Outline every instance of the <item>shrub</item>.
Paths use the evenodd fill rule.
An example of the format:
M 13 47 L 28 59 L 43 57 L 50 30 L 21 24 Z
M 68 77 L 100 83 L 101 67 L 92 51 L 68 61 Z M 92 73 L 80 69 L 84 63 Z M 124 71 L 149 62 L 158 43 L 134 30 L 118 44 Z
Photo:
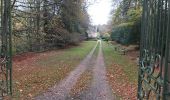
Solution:
M 113 28 L 111 35 L 111 39 L 118 42 L 119 43 L 127 45 L 130 44 L 134 43 L 138 43 L 140 39 L 139 40 L 140 32 L 140 22 L 135 22 L 137 23 L 131 22 L 129 23 L 124 23 L 117 26 Z
M 64 47 L 68 45 L 74 45 L 78 44 L 81 39 L 81 37 L 80 33 L 75 33 L 77 32 L 71 33 L 65 29 L 63 28 L 55 28 L 54 30 L 54 28 L 48 31 L 50 32 L 47 34 L 46 35 L 46 45 L 51 47 L 48 48 Z
M 110 34 L 108 33 L 106 33 L 102 35 L 101 38 L 105 41 L 109 41 L 110 37 Z

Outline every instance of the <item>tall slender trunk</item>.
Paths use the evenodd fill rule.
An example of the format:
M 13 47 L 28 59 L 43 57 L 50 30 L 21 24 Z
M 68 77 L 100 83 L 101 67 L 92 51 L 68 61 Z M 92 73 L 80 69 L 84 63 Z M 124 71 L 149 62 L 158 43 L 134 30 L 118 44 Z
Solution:
M 41 41 L 40 36 L 41 38 L 40 33 L 40 4 L 41 6 L 40 0 L 36 0 L 36 33 L 37 43 L 38 45 L 37 50 L 39 51 L 41 47 L 41 42 L 40 39 Z
M 47 0 L 43 0 L 43 10 L 44 24 L 44 32 L 47 33 L 48 33 L 48 11 L 47 7 L 48 1 Z

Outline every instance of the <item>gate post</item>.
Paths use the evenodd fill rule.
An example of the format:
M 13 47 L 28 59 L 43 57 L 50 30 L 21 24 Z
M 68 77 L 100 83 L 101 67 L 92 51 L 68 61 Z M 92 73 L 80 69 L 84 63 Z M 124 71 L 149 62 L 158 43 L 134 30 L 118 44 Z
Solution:
M 0 45 L 1 45 L 0 48 L 0 97 L 2 97 L 8 95 L 12 95 L 12 36 L 11 27 L 12 29 L 11 24 L 11 0 L 1 0 L 1 8 L 0 6 L 1 10 L 1 20 L 0 18 L 1 24 L 0 23 L 1 27 L 1 32 L 0 36 L 1 34 Z
M 166 35 L 167 33 L 166 38 L 166 45 L 165 49 L 166 47 L 165 54 L 165 66 L 164 81 L 164 85 L 162 94 L 163 96 L 163 100 L 166 100 L 170 99 L 170 27 L 169 29 L 170 25 L 170 5 L 168 5 L 168 15 L 167 28 L 168 26 L 167 30 Z M 168 4 L 170 4 L 170 0 L 168 0 Z
M 170 27 L 170 0 L 143 0 L 143 5 L 142 24 L 141 33 L 140 54 L 139 68 L 138 83 L 138 92 L 137 96 L 139 100 L 169 100 L 170 98 L 170 49 Z

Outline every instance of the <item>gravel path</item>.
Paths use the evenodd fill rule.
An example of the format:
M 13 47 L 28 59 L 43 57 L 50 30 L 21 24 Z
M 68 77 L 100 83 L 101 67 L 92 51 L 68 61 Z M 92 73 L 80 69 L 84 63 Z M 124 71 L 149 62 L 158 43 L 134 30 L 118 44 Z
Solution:
M 68 75 L 68 77 L 67 77 L 58 84 L 60 85 L 55 85 L 54 87 L 50 89 L 46 92 L 41 95 L 34 98 L 36 100 L 65 100 L 67 96 L 68 96 L 70 91 L 75 84 L 76 84 L 77 80 L 81 75 L 87 68 L 91 60 L 93 54 L 98 44 L 98 41 L 97 43 L 90 53 L 89 53 L 83 61 L 79 64 L 77 68 Z
M 99 52 L 95 65 L 94 64 L 93 74 L 93 78 L 91 86 L 89 90 L 87 91 L 86 92 L 81 99 L 82 100 L 116 100 L 112 93 L 111 89 L 108 82 L 106 81 L 107 79 L 106 74 L 106 70 L 104 62 L 103 54 L 102 49 L 102 45 L 100 40 L 100 43 Z
M 108 82 L 107 83 L 106 71 L 103 54 L 102 50 L 102 46 L 101 41 L 98 41 L 94 48 L 93 49 L 87 56 L 74 71 L 72 71 L 68 77 L 62 81 L 61 82 L 60 84 L 55 86 L 45 93 L 35 98 L 37 100 L 116 100 L 116 97 L 113 96 L 111 89 Z M 92 73 L 93 77 L 92 81 L 89 85 L 89 88 L 84 91 L 75 96 L 77 98 L 71 97 L 69 97 L 70 90 L 71 90 L 76 83 L 81 74 L 87 70 L 92 70 L 93 74 Z M 99 52 L 96 60 L 93 56 L 93 55 L 96 48 L 99 43 Z

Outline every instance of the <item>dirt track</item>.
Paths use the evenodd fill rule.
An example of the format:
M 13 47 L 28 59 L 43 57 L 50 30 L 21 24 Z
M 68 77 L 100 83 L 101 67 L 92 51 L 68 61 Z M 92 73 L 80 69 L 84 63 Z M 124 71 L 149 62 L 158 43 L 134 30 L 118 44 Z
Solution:
M 112 93 L 108 84 L 106 77 L 106 70 L 104 62 L 103 54 L 102 49 L 101 41 L 100 40 L 100 44 L 98 56 L 96 62 L 94 66 L 93 73 L 93 79 L 92 84 L 90 90 L 86 96 L 87 97 L 83 99 L 85 100 L 112 100 L 114 99 L 112 95 Z
M 90 88 L 86 90 L 88 91 L 82 91 L 79 96 L 76 100 L 112 100 L 116 99 L 112 96 L 112 92 L 108 83 L 106 80 L 106 72 L 103 55 L 102 50 L 102 46 L 101 41 L 98 41 L 94 48 L 91 51 L 83 61 L 79 64 L 77 68 L 70 73 L 68 77 L 67 77 L 63 80 L 57 85 L 53 87 L 46 92 L 41 95 L 36 97 L 35 99 L 38 100 L 74 100 L 74 98 L 73 97 L 69 97 L 69 94 L 71 90 L 76 83 L 78 79 L 81 75 L 81 74 L 87 70 L 92 63 L 94 64 L 91 69 L 93 73 L 93 78 L 91 83 L 89 87 Z M 92 57 L 96 49 L 97 45 L 99 45 L 99 52 L 96 60 L 92 59 L 94 57 Z

